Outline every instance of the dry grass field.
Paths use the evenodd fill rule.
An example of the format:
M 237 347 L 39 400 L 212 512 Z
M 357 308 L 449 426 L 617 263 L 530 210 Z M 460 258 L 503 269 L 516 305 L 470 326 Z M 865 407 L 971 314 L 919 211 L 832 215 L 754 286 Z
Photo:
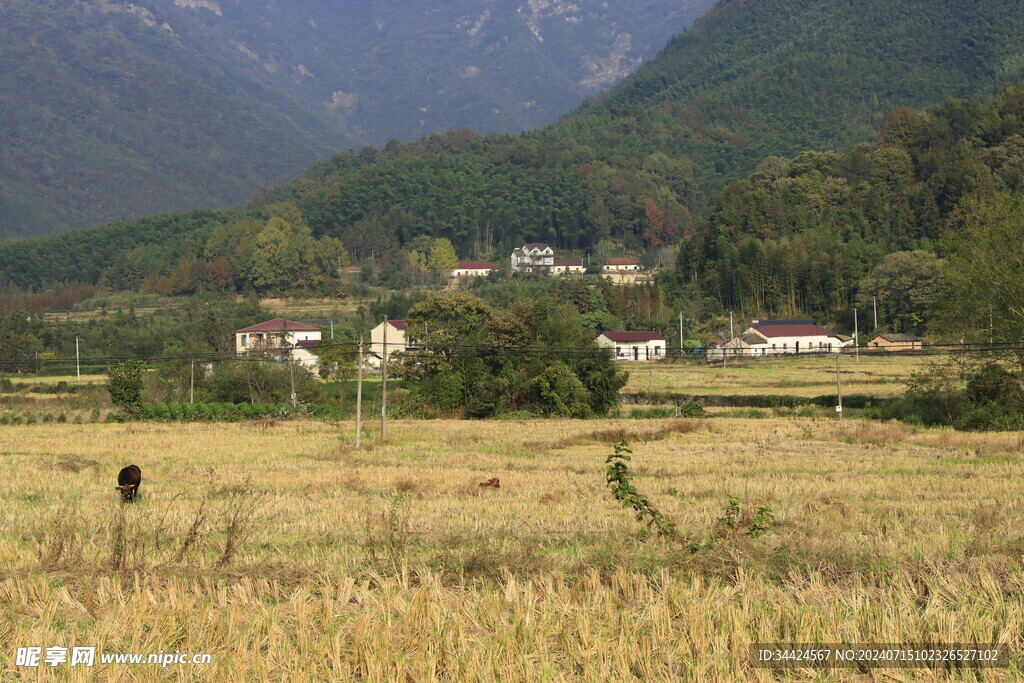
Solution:
M 640 363 L 623 363 L 631 374 L 625 392 L 647 391 L 650 386 L 654 391 L 706 395 L 741 395 L 762 394 L 810 397 L 836 394 L 836 365 L 834 355 L 806 355 L 739 361 L 730 360 L 724 369 L 721 362 L 660 363 L 651 365 Z M 902 394 L 913 373 L 922 371 L 935 358 L 927 356 L 887 356 L 877 353 L 872 355 L 862 354 L 858 362 L 851 354 L 840 357 L 840 378 L 844 395 L 861 394 L 887 398 Z
M 309 422 L 225 424 L 127 424 L 0 426 L 0 680 L 59 678 L 71 680 L 681 680 L 738 681 L 857 679 L 856 670 L 775 672 L 751 667 L 746 647 L 757 641 L 852 642 L 1000 642 L 1024 653 L 1024 505 L 1021 501 L 1024 442 L 1019 434 L 965 434 L 859 421 L 710 419 L 698 421 L 393 422 L 387 443 L 353 450 L 350 426 Z M 611 441 L 624 435 L 633 447 L 632 482 L 690 538 L 707 546 L 693 553 L 683 538 L 648 537 L 629 511 L 617 506 L 604 484 L 604 463 Z M 45 671 L 14 666 L 17 646 L 96 646 L 100 652 L 210 652 L 208 665 L 102 665 Z M 140 502 L 122 506 L 113 489 L 118 468 L 131 462 L 144 471 Z M 757 506 L 771 506 L 776 520 L 757 538 L 745 533 Z M 1024 659 L 1016 653 L 1010 667 L 963 679 L 1020 680 Z M 875 671 L 872 680 L 935 680 L 927 671 Z M 736 524 L 722 523 L 729 494 L 740 500 Z M 492 477 L 501 478 L 498 489 L 477 486 Z

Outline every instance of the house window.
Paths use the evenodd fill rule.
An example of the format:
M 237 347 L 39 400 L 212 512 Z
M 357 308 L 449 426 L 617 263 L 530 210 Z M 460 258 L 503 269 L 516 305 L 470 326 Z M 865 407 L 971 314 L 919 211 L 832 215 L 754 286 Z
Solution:
M 776 344 L 774 342 L 772 345 L 772 349 L 774 352 L 777 348 Z
M 661 347 L 659 346 L 655 346 L 654 349 L 654 355 L 658 357 L 661 353 Z
M 784 343 L 783 346 L 783 350 L 786 350 L 788 346 L 788 343 Z
M 243 348 L 247 348 L 248 335 L 244 334 L 242 335 L 241 336 L 241 347 Z

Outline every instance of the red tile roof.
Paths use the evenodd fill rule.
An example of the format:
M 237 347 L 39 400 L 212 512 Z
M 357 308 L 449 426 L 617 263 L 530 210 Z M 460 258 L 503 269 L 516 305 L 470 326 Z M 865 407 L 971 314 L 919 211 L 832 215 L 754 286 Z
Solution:
M 779 321 L 770 320 L 768 321 L 751 321 L 751 326 L 758 332 L 767 338 L 790 337 L 819 336 L 834 336 L 828 332 L 816 326 L 812 320 L 801 320 Z
M 298 345 L 307 349 L 312 349 L 319 345 L 319 340 L 301 340 L 297 342 Z
M 288 332 L 320 331 L 319 328 L 280 318 L 270 320 L 241 329 L 236 331 L 236 333 L 261 332 L 272 331 L 285 331 L 286 328 Z
M 462 262 L 457 265 L 456 269 L 496 269 L 497 265 L 486 262 Z
M 536 248 L 542 251 L 550 247 L 545 243 L 529 243 L 524 245 L 523 250 L 530 250 Z
M 556 266 L 582 266 L 582 259 L 554 259 L 553 264 Z
M 638 258 L 632 258 L 626 257 L 624 258 L 612 258 L 606 259 L 604 263 L 611 266 L 616 265 L 638 265 Z
M 391 326 L 403 332 L 406 328 L 406 320 L 390 320 L 386 321 L 391 324 Z
M 622 331 L 620 332 L 604 332 L 603 336 L 614 342 L 618 342 L 622 343 L 631 342 L 664 341 L 664 337 L 657 333 L 652 331 Z

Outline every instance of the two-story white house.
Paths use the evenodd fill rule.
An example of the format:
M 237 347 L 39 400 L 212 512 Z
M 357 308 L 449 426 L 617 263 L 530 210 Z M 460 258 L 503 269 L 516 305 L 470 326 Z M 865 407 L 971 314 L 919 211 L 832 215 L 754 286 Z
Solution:
M 667 347 L 665 337 L 653 331 L 621 331 L 619 332 L 605 332 L 597 337 L 596 342 L 599 347 L 613 349 L 613 359 L 620 361 L 644 361 L 657 360 L 665 357 Z
M 486 277 L 492 272 L 497 269 L 497 265 L 485 262 L 460 262 L 450 273 L 450 278 L 475 277 Z
M 582 259 L 554 259 L 553 264 L 549 271 L 551 275 L 578 274 L 582 274 L 586 271 Z
M 321 329 L 281 318 L 276 318 L 235 331 L 236 355 L 258 354 L 271 356 L 282 362 L 292 359 L 310 370 L 314 368 L 320 363 L 314 350 L 321 340 Z
M 368 364 L 374 367 L 380 367 L 386 355 L 389 360 L 397 353 L 408 353 L 418 351 L 417 341 L 406 337 L 406 320 L 387 320 L 376 326 L 371 332 L 370 356 L 367 360 Z M 386 335 L 386 348 L 385 345 L 385 333 Z
M 554 251 L 547 243 L 529 243 L 520 248 L 514 250 L 511 256 L 511 267 L 514 272 L 531 272 L 551 268 L 554 264 Z

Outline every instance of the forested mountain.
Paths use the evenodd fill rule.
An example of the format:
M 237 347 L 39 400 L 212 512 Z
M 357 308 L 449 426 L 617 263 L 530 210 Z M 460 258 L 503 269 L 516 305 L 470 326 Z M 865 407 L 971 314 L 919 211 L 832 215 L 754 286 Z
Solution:
M 598 100 L 586 103 L 574 115 L 545 129 L 516 136 L 483 136 L 465 130 L 431 135 L 417 141 L 341 153 L 267 195 L 267 203 L 296 205 L 302 213 L 297 240 L 339 238 L 349 256 L 399 267 L 423 236 L 451 239 L 460 257 L 502 257 L 523 241 L 546 240 L 561 249 L 652 249 L 677 243 L 686 234 L 703 234 L 706 221 L 727 183 L 748 176 L 766 156 L 850 146 L 874 138 L 887 111 L 907 105 L 917 108 L 955 96 L 988 97 L 1005 82 L 1024 78 L 1024 16 L 1017 1 L 892 0 L 760 0 L 756 2 L 723 2 L 636 74 Z M 188 235 L 189 222 L 180 217 L 139 224 L 138 232 L 160 229 L 162 237 L 135 236 L 130 252 L 115 238 L 131 228 L 126 225 L 0 247 L 0 265 L 14 283 L 27 287 L 45 281 L 98 276 L 96 266 L 82 262 L 76 250 L 84 242 L 132 273 L 168 275 L 181 264 L 221 252 L 207 249 L 219 219 Z M 862 271 L 886 250 L 917 245 L 877 217 L 863 237 L 872 256 L 859 260 Z M 223 217 L 219 244 L 233 243 L 246 253 L 256 227 Z M 798 308 L 815 308 L 837 300 L 830 294 L 792 299 Z M 951 124 L 954 136 L 969 135 L 956 124 Z M 273 218 L 263 211 L 254 220 L 266 222 Z M 734 295 L 715 292 L 724 304 Z
M 546 124 L 576 105 L 582 97 L 618 81 L 706 9 L 712 0 L 625 0 L 614 4 L 590 0 L 493 0 L 484 4 L 467 0 L 374 1 L 182 0 L 5 0 L 0 7 L 0 122 L 0 239 L 44 233 L 116 219 L 241 202 L 251 197 L 260 185 L 286 182 L 316 159 L 351 145 L 412 138 L 445 128 L 515 131 Z
M 905 107 L 889 113 L 875 142 L 860 144 L 848 152 L 804 152 L 790 159 L 769 156 L 747 179 L 729 186 L 707 222 L 681 243 L 674 278 L 662 282 L 686 300 L 707 303 L 719 310 L 784 316 L 805 313 L 828 318 L 855 305 L 871 308 L 875 296 L 887 330 L 921 333 L 939 290 L 940 257 L 947 255 L 949 243 L 972 218 L 974 204 L 1013 204 L 1006 199 L 1024 192 L 1024 83 L 1007 88 L 986 102 L 950 100 L 920 112 Z M 984 280 L 984 273 L 964 274 Z

